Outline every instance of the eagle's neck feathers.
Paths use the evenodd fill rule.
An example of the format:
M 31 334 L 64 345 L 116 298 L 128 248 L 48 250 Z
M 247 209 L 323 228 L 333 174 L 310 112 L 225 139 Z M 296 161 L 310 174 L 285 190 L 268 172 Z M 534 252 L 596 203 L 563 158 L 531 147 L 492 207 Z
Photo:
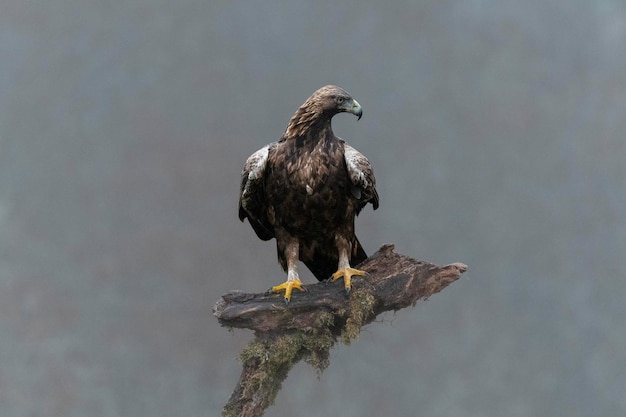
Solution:
M 318 141 L 325 138 L 334 138 L 331 125 L 331 116 L 321 111 L 317 110 L 315 106 L 310 106 L 306 103 L 300 107 L 292 117 L 280 141 L 291 140 L 295 140 L 304 143 L 314 141 Z

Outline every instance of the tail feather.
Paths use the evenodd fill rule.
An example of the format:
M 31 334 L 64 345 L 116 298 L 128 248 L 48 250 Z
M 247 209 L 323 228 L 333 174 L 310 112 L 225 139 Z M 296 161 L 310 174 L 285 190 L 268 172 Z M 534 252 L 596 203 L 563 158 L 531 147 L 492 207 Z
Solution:
M 329 278 L 337 271 L 338 265 L 338 256 L 336 253 L 332 256 L 322 252 L 318 249 L 316 249 L 312 260 L 304 261 L 304 263 L 313 274 L 319 281 L 323 281 Z M 367 255 L 357 238 L 355 238 L 352 250 L 352 256 L 350 260 L 350 265 L 354 267 L 367 259 Z
M 352 256 L 350 262 L 351 266 L 356 266 L 366 260 L 368 257 L 362 246 L 358 240 L 355 235 L 355 240 L 353 245 Z

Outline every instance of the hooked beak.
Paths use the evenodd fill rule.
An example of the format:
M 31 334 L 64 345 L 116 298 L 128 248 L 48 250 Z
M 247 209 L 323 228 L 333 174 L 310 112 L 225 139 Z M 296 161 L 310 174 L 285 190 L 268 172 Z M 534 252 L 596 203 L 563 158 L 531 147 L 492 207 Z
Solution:
M 353 103 L 352 107 L 348 110 L 348 112 L 357 116 L 357 117 L 359 121 L 362 116 L 363 112 L 361 106 L 358 102 L 357 100 L 353 99 Z

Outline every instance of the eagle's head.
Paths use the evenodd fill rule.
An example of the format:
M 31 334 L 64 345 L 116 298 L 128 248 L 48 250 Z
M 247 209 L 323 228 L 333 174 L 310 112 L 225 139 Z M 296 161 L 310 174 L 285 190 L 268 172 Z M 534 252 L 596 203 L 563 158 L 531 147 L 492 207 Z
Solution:
M 362 116 L 362 109 L 358 101 L 352 98 L 349 93 L 340 87 L 333 85 L 326 85 L 313 93 L 301 107 L 314 112 L 321 116 L 327 116 L 330 118 L 338 113 L 346 112 L 356 115 L 359 120 Z
M 343 89 L 337 86 L 331 85 L 327 85 L 314 92 L 295 113 L 292 117 L 281 140 L 291 139 L 313 135 L 326 125 L 330 130 L 330 121 L 335 114 L 343 112 L 347 112 L 355 115 L 360 119 L 362 115 L 362 110 L 360 104 L 354 99 Z

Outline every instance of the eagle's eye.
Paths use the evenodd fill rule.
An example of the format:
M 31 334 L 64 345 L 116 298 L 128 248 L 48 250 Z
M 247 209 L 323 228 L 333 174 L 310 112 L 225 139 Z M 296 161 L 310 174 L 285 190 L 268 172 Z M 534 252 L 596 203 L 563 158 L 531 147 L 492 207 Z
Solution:
M 342 104 L 344 102 L 345 98 L 340 96 L 335 98 L 337 99 L 336 100 L 337 104 Z

